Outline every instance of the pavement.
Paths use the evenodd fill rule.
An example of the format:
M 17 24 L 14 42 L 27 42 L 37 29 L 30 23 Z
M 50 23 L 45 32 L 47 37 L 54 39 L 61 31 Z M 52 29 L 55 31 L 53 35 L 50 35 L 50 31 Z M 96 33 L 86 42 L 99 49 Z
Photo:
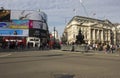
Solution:
M 83 54 L 83 53 L 87 55 L 93 55 L 91 54 L 98 55 L 103 55 L 116 56 L 120 56 L 120 52 L 116 51 L 114 51 L 114 53 L 102 51 L 98 51 L 90 50 L 87 52 L 83 52 L 69 51 L 64 51 L 57 49 L 51 49 L 51 51 L 62 52 L 69 52 L 76 53 Z M 38 48 L 26 48 L 24 49 L 0 49 L 0 55 L 4 54 L 5 53 L 9 53 L 6 55 L 10 55 L 9 51 L 10 52 L 21 52 L 34 51 L 49 51 L 49 49 L 45 50 L 41 50 Z

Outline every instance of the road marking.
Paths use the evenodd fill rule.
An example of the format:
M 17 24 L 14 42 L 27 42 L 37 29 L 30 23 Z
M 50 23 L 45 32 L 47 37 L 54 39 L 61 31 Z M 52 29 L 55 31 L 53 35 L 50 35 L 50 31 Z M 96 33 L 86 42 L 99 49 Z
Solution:
M 6 57 L 12 55 L 11 53 L 8 54 L 0 55 L 0 57 Z

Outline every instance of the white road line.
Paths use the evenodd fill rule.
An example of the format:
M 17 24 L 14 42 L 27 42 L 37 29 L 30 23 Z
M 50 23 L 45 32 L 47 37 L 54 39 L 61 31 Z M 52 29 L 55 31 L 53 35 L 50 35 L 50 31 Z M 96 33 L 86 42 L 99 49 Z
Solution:
M 11 53 L 8 54 L 0 55 L 0 57 L 6 57 L 12 55 Z

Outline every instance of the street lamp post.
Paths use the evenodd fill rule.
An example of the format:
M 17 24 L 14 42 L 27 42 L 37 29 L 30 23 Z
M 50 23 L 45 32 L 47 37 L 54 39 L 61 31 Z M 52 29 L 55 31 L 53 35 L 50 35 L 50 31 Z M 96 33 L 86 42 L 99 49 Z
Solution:
M 54 28 L 54 43 L 53 47 L 55 50 L 55 42 L 56 44 L 55 39 L 55 26 Z

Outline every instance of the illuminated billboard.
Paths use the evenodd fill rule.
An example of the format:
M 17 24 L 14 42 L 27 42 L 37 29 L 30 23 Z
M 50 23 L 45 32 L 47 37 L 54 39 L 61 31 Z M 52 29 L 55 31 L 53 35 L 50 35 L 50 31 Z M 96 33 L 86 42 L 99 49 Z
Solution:
M 9 27 L 11 29 L 28 29 L 29 27 L 29 20 L 12 20 Z
M 39 37 L 46 38 L 47 36 L 47 31 L 46 30 L 38 29 L 29 29 L 29 36 L 32 37 Z
M 29 24 L 29 28 L 31 28 L 42 29 L 43 27 L 43 22 L 40 21 L 36 21 L 30 20 Z
M 28 36 L 28 30 L 15 29 L 0 29 L 0 36 Z
M 0 29 L 8 29 L 9 27 L 9 22 L 0 22 Z
M 0 10 L 0 22 L 5 22 L 10 21 L 10 15 L 11 11 L 9 10 Z

